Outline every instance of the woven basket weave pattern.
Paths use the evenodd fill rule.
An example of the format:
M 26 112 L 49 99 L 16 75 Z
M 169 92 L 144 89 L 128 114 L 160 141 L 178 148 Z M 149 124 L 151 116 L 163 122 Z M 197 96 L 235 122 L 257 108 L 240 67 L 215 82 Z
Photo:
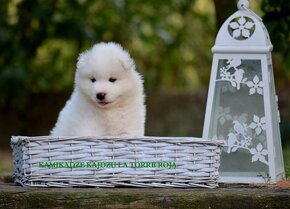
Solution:
M 15 181 L 24 186 L 55 187 L 79 187 L 83 186 L 102 187 L 128 186 L 141 187 L 200 187 L 213 188 L 217 187 L 218 171 L 222 142 L 218 141 L 209 141 L 196 138 L 187 137 L 183 138 L 177 137 L 154 137 L 132 138 L 114 138 L 72 137 L 26 137 L 18 136 L 12 137 L 11 144 L 13 149 L 14 163 L 14 173 Z M 57 166 L 52 168 L 39 166 L 48 164 L 50 163 L 72 165 L 77 165 L 74 167 Z M 78 166 L 82 164 L 95 166 Z M 139 166 L 143 164 L 143 168 Z

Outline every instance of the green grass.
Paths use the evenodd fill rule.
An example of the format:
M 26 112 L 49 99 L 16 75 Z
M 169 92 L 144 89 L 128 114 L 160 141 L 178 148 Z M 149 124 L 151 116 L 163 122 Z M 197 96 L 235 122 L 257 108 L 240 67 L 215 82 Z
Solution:
M 4 173 L 12 173 L 13 169 L 13 165 L 12 154 L 10 150 L 0 150 L 0 175 Z
M 289 178 L 290 176 L 290 146 L 286 147 L 284 147 L 283 152 L 284 162 L 285 168 L 285 172 L 286 178 Z

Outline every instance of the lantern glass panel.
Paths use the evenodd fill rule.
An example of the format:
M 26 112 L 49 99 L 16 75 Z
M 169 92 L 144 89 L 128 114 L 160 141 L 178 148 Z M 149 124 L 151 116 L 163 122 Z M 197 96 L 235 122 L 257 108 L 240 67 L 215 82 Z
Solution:
M 227 176 L 233 176 L 237 175 L 246 177 L 261 176 L 268 176 L 269 170 L 266 125 L 266 121 L 264 105 L 264 83 L 262 73 L 262 66 L 261 59 L 243 58 L 238 56 L 228 57 L 220 57 L 217 66 L 217 71 L 215 84 L 214 103 L 210 127 L 209 138 L 215 138 L 224 139 L 226 145 L 223 150 L 221 157 L 222 163 L 219 170 L 222 176 L 225 172 Z

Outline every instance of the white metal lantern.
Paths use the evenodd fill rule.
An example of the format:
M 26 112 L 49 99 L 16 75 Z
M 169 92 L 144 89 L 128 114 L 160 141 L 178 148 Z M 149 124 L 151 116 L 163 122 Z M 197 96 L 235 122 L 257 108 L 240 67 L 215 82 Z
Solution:
M 245 183 L 255 183 L 276 182 L 284 177 L 284 168 L 279 127 L 279 114 L 274 84 L 271 55 L 272 47 L 268 33 L 260 18 L 250 9 L 248 1 L 239 0 L 238 5 L 238 11 L 228 18 L 222 26 L 218 33 L 214 47 L 212 48 L 213 56 L 213 60 L 204 127 L 203 134 L 203 138 L 214 138 L 223 139 L 226 145 L 221 155 L 220 178 L 220 182 Z

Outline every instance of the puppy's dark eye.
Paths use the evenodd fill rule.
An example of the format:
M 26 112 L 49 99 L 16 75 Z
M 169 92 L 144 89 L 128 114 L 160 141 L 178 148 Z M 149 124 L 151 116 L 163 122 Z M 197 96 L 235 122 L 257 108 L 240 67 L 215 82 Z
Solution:
M 97 80 L 95 78 L 91 78 L 91 82 L 93 83 Z
M 115 83 L 114 82 L 118 79 L 113 78 L 109 78 L 109 82 Z

